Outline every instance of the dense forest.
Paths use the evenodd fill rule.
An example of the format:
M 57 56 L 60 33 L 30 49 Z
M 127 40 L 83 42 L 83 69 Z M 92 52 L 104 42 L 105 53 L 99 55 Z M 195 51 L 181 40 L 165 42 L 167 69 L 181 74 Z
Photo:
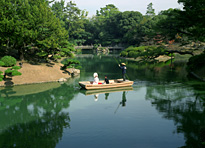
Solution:
M 88 12 L 84 10 L 80 10 L 73 1 L 67 3 L 63 0 L 59 1 L 41 0 L 0 0 L 0 7 L 0 57 L 7 55 L 12 56 L 20 60 L 24 59 L 29 60 L 34 59 L 57 59 L 65 56 L 67 57 L 72 56 L 72 51 L 75 51 L 74 46 L 79 45 L 90 45 L 113 46 L 124 46 L 122 47 L 136 46 L 134 47 L 149 45 L 166 44 L 174 41 L 183 45 L 191 42 L 198 43 L 203 43 L 205 40 L 205 9 L 205 0 L 178 0 L 178 3 L 183 4 L 183 9 L 168 9 L 156 14 L 153 4 L 151 2 L 147 7 L 146 15 L 144 15 L 137 11 L 127 11 L 121 12 L 114 4 L 109 4 L 99 10 L 96 10 L 96 15 L 88 18 Z

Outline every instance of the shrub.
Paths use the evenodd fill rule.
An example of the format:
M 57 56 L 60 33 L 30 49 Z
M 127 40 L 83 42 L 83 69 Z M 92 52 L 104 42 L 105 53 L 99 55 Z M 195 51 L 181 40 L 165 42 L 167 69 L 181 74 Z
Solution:
M 5 67 L 8 67 L 16 65 L 16 59 L 14 57 L 10 56 L 5 56 L 1 58 L 1 60 L 4 64 Z
M 62 58 L 63 57 L 66 55 L 65 52 L 59 52 L 59 54 Z
M 5 72 L 6 75 L 7 73 L 7 75 L 12 73 L 13 70 L 10 68 L 9 68 L 3 72 Z
M 202 53 L 202 54 L 194 56 L 190 58 L 187 64 L 187 69 L 189 72 L 197 70 L 199 67 L 203 67 L 205 62 L 205 53 Z
M 6 77 L 6 75 L 9 76 L 16 76 L 21 75 L 21 72 L 17 71 L 21 68 L 18 66 L 13 66 L 12 68 L 8 68 L 8 69 L 4 71 L 5 75 Z
M 4 66 L 6 64 L 4 62 L 0 61 L 0 66 Z
M 131 50 L 128 54 L 128 57 L 137 58 L 138 54 L 138 52 L 132 51 Z
M 19 66 L 13 66 L 12 69 L 17 70 L 21 69 L 21 67 Z
M 53 58 L 56 59 L 61 59 L 61 56 L 59 55 L 54 55 Z
M 0 81 L 2 81 L 4 77 L 2 74 L 4 72 L 0 71 Z
M 17 76 L 22 75 L 21 72 L 17 71 L 18 70 L 13 70 L 12 72 L 12 76 Z
M 74 68 L 78 67 L 79 69 L 79 66 L 80 62 L 78 60 L 74 59 L 65 59 L 61 62 L 64 66 L 62 68 L 63 70 L 67 68 Z
M 128 55 L 128 52 L 124 51 L 123 50 L 120 54 L 120 56 L 125 57 Z
M 168 54 L 164 47 L 162 46 L 157 47 L 155 46 L 145 46 L 135 47 L 131 46 L 129 47 L 120 53 L 120 56 L 124 56 L 125 58 L 125 56 L 133 58 L 141 57 L 142 60 L 154 60 L 154 58 L 158 57 L 160 55 L 166 55 Z

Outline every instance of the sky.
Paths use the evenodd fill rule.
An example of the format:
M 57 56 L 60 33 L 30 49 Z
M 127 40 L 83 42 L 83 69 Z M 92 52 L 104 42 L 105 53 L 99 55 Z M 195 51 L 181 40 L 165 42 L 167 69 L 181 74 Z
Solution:
M 88 11 L 89 12 L 88 16 L 90 17 L 96 14 L 96 10 L 99 10 L 109 4 L 114 4 L 121 12 L 126 11 L 138 11 L 143 14 L 146 14 L 147 6 L 148 4 L 152 2 L 153 6 L 153 7 L 155 10 L 155 14 L 157 14 L 162 10 L 166 10 L 170 8 L 177 8 L 181 9 L 182 7 L 182 5 L 180 5 L 176 2 L 179 0 L 72 0 L 77 6 L 79 9 Z M 66 3 L 70 1 L 71 0 L 65 0 Z

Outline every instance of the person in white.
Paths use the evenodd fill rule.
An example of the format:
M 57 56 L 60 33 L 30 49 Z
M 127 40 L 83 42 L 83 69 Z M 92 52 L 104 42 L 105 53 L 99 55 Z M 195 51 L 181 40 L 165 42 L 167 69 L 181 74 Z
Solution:
M 98 75 L 99 74 L 95 73 L 93 74 L 94 78 L 93 84 L 96 84 L 94 85 L 98 84 L 99 80 Z

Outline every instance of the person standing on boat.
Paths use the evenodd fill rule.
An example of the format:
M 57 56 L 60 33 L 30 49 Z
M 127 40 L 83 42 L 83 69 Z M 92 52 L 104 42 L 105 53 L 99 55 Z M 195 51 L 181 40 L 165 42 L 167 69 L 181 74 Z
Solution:
M 109 81 L 106 75 L 105 74 L 105 78 L 104 83 L 109 84 Z
M 122 73 L 123 81 L 125 81 L 125 77 L 126 71 L 127 67 L 126 69 L 126 64 L 125 63 L 121 63 L 122 66 L 121 67 L 119 63 L 119 68 L 122 69 Z
M 98 84 L 99 80 L 98 75 L 99 74 L 95 73 L 93 74 L 94 78 L 93 84 L 96 84 L 94 85 Z

